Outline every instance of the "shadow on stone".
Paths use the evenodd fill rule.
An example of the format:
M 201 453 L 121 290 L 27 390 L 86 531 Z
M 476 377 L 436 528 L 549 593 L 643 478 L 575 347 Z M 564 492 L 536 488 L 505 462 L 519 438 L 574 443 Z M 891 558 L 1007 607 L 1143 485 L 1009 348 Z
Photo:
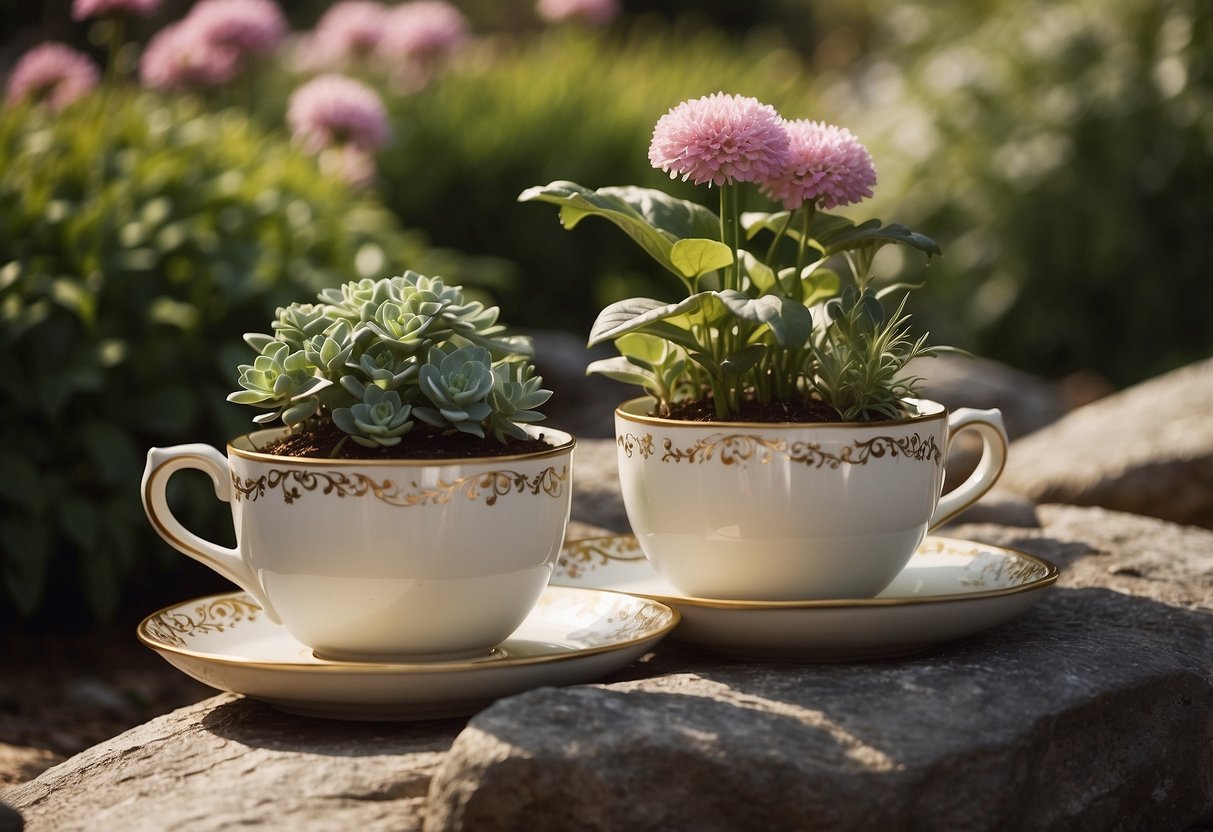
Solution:
M 335 757 L 359 757 L 446 750 L 467 722 L 466 718 L 409 722 L 373 722 L 326 719 L 292 715 L 253 699 L 241 698 L 219 705 L 205 714 L 201 721 L 201 727 L 219 737 L 251 747 L 277 752 L 298 752 Z
M 746 664 L 684 649 L 659 650 L 638 678 L 601 687 L 538 690 L 499 703 L 471 720 L 432 782 L 427 827 L 491 829 L 632 828 L 819 828 L 1111 829 L 1180 828 L 1207 815 L 1213 806 L 1213 616 L 1103 589 L 1058 589 L 1022 617 L 1001 627 L 902 660 L 848 665 Z

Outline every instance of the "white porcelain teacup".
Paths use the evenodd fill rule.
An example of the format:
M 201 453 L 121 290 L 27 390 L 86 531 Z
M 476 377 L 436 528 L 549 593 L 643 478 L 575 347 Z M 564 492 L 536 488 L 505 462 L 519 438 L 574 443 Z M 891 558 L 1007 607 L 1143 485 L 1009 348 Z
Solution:
M 541 432 L 550 449 L 522 455 L 436 461 L 301 459 L 258 452 L 281 430 L 260 431 L 231 441 L 225 455 L 205 444 L 150 449 L 142 484 L 143 503 L 153 527 L 170 545 L 216 570 L 253 596 L 268 616 L 321 657 L 353 661 L 441 660 L 485 654 L 508 637 L 529 614 L 545 588 L 557 560 L 569 516 L 574 440 L 568 433 L 545 428 Z M 194 468 L 209 474 L 219 499 L 230 502 L 237 540 L 236 549 L 221 547 L 189 531 L 171 514 L 164 489 L 173 472 Z
M 962 409 L 950 414 L 937 402 L 914 400 L 918 416 L 879 423 L 785 423 L 687 422 L 649 416 L 654 402 L 646 397 L 626 402 L 615 411 L 621 491 L 633 531 L 655 570 L 677 590 L 691 597 L 751 600 L 798 600 L 871 597 L 882 591 L 904 567 L 927 532 L 980 498 L 996 481 L 1005 463 L 1007 440 L 999 411 Z M 945 462 L 950 439 L 963 430 L 974 430 L 983 441 L 983 454 L 975 472 L 965 482 L 941 498 Z

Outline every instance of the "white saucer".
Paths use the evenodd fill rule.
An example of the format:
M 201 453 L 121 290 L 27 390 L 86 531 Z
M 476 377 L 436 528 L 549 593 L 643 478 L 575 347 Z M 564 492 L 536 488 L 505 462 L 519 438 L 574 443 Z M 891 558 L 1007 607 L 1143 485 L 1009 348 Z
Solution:
M 876 598 L 803 601 L 753 601 L 708 599 L 684 596 L 658 576 L 631 535 L 575 541 L 566 546 L 551 584 L 626 592 L 666 603 L 682 613 L 682 622 L 671 637 L 732 655 L 750 658 L 845 660 L 901 655 L 1001 624 L 1028 609 L 1058 577 L 1057 567 L 1042 558 L 1011 549 L 956 539 L 928 537 L 893 583 Z
M 322 660 L 263 615 L 261 608 L 248 595 L 236 592 L 206 597 L 168 607 L 145 618 L 136 630 L 140 640 L 185 673 L 213 687 L 258 699 L 285 711 L 310 716 L 371 720 L 428 719 L 470 715 L 500 697 L 540 686 L 587 682 L 630 664 L 676 626 L 679 614 L 660 602 L 592 589 L 548 587 L 531 614 L 509 639 L 485 657 L 459 661 L 376 664 Z

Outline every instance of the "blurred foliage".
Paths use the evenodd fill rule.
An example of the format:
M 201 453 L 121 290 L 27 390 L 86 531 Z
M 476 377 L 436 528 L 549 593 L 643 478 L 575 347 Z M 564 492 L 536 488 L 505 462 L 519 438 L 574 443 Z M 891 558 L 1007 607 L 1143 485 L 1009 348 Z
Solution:
M 735 45 L 724 33 L 692 27 L 669 28 L 642 21 L 613 35 L 596 36 L 573 27 L 549 29 L 526 41 L 505 38 L 483 42 L 429 88 L 413 96 L 388 98 L 396 136 L 394 148 L 379 159 L 384 200 L 410 225 L 425 228 L 436 242 L 470 252 L 499 255 L 519 265 L 513 285 L 493 289 L 506 319 L 520 326 L 561 327 L 584 334 L 603 304 L 636 294 L 670 299 L 681 289 L 669 274 L 657 278 L 647 259 L 606 223 L 587 223 L 574 235 L 564 234 L 550 210 L 514 202 L 524 188 L 558 179 L 571 179 L 591 188 L 619 183 L 662 188 L 680 197 L 717 204 L 717 192 L 671 180 L 650 166 L 646 152 L 656 118 L 684 99 L 722 90 L 756 96 L 793 116 L 812 114 L 799 58 L 776 41 L 756 39 Z
M 865 12 L 876 23 L 864 61 L 822 88 L 826 109 L 849 124 L 874 152 L 881 181 L 875 207 L 935 236 L 945 252 L 926 273 L 928 283 L 913 309 L 920 323 L 929 324 L 936 338 L 1051 377 L 1092 369 L 1122 386 L 1213 354 L 1208 310 L 1213 303 L 1213 33 L 1213 6 L 1201 0 L 1072 0 L 1066 3 L 989 0 L 943 3 L 870 1 Z
M 84 596 L 97 618 L 114 613 L 126 579 L 182 558 L 158 541 L 143 515 L 138 486 L 148 447 L 190 441 L 221 443 L 252 428 L 243 409 L 224 401 L 246 352 L 239 336 L 259 329 L 278 305 L 353 278 L 380 275 L 402 262 L 419 268 L 440 267 L 419 239 L 402 234 L 394 217 L 372 200 L 318 175 L 314 162 L 254 128 L 234 110 L 206 113 L 186 99 L 174 101 L 116 93 L 85 98 L 58 116 L 10 110 L 0 122 L 0 344 L 6 365 L 0 381 L 0 560 L 4 588 L 18 613 L 33 613 L 53 583 L 56 598 Z M 179 477 L 183 518 L 195 528 L 231 537 L 231 517 L 205 481 Z

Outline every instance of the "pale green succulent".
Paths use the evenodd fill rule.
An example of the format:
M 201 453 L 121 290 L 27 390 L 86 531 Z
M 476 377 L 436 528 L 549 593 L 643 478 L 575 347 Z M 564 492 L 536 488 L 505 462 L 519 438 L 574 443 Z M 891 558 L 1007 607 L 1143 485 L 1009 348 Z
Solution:
M 500 442 L 509 437 L 522 439 L 528 436 L 518 423 L 532 423 L 542 420 L 545 416 L 536 410 L 551 397 L 552 391 L 541 388 L 542 377 L 530 375 L 532 367 L 515 363 L 500 365 L 494 368 L 495 384 L 489 396 L 489 402 L 492 412 L 490 419 L 490 431 Z
M 488 349 L 473 346 L 460 348 L 448 353 L 439 347 L 431 348 L 427 363 L 420 368 L 419 390 L 434 407 L 417 406 L 416 417 L 436 427 L 450 426 L 460 431 L 483 437 L 485 433 L 482 423 L 492 414 L 492 408 L 486 401 L 496 382 Z
M 415 423 L 412 418 L 412 407 L 402 401 L 398 392 L 394 390 L 384 390 L 375 385 L 369 385 L 364 388 L 362 401 L 347 408 L 335 408 L 331 414 L 333 423 L 357 443 L 366 447 L 390 447 L 400 443 L 401 437 L 411 431 Z
M 319 405 L 316 394 L 332 384 L 331 380 L 315 374 L 315 368 L 303 351 L 291 352 L 289 345 L 284 342 L 271 342 L 251 365 L 240 365 L 239 385 L 244 389 L 228 395 L 228 401 L 265 408 L 273 411 L 253 418 L 256 423 L 268 423 L 280 418 L 288 426 L 299 424 L 316 413 Z
M 458 287 L 445 285 L 441 279 L 408 272 L 392 278 L 352 282 L 319 293 L 319 304 L 293 304 L 278 310 L 272 335 L 247 333 L 245 341 L 260 353 L 254 364 L 241 366 L 240 390 L 230 395 L 228 400 L 268 410 L 254 420 L 264 424 L 280 418 L 293 430 L 328 420 L 364 446 L 385 448 L 394 445 L 419 422 L 442 431 L 458 431 L 481 437 L 490 433 L 500 441 L 527 436 L 519 425 L 543 418 L 535 409 L 550 396 L 525 361 L 532 353 L 529 339 L 507 335 L 497 322 L 497 309 L 466 299 Z

